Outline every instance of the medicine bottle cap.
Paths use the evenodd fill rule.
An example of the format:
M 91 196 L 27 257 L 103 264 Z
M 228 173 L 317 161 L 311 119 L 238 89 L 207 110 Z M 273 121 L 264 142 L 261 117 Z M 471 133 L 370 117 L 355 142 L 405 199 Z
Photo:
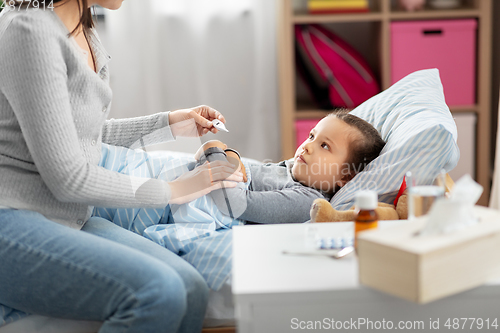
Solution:
M 355 204 L 357 209 L 360 210 L 373 210 L 377 208 L 378 204 L 378 197 L 376 192 L 375 191 L 367 190 L 357 192 Z

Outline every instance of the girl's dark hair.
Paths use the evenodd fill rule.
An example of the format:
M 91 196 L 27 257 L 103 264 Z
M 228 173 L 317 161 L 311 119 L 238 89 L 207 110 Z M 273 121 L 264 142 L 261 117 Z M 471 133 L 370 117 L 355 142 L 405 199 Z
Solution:
M 354 115 L 350 114 L 348 110 L 341 109 L 328 115 L 329 116 L 333 116 L 359 131 L 359 135 L 353 136 L 349 145 L 349 154 L 346 162 L 349 169 L 348 172 L 352 177 L 363 170 L 365 166 L 369 164 L 373 160 L 378 157 L 385 144 L 378 131 L 368 122 Z
M 70 32 L 70 36 L 77 32 L 81 26 L 86 37 L 89 30 L 94 27 L 94 22 L 91 9 L 88 6 L 88 0 L 77 0 L 80 13 L 80 17 L 79 24 L 75 27 L 73 31 Z M 25 0 L 15 0 L 16 2 L 15 6 L 18 7 L 29 8 L 33 1 Z M 53 0 L 53 4 L 57 7 L 58 3 L 61 5 L 71 0 Z

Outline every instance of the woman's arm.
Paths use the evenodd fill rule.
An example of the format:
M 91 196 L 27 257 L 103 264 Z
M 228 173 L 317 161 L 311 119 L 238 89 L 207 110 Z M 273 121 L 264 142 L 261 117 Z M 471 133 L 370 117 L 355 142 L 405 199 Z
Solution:
M 124 119 L 111 119 L 106 121 L 103 127 L 103 142 L 113 145 L 136 148 L 169 141 L 174 140 L 176 136 L 193 137 L 202 136 L 210 131 L 215 134 L 219 131 L 212 125 L 212 120 L 217 119 L 225 123 L 224 117 L 216 110 L 205 105 L 201 105 L 193 108 L 159 113 L 148 116 Z
M 102 141 L 107 144 L 119 146 L 136 148 L 175 140 L 169 125 L 169 112 L 162 112 L 146 116 L 122 119 L 112 119 L 106 120 L 102 128 Z

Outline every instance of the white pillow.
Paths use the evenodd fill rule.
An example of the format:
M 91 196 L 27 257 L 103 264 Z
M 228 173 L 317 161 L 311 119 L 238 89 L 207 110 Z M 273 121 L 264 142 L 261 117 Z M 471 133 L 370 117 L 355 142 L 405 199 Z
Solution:
M 360 189 L 371 189 L 378 192 L 380 202 L 393 203 L 399 189 L 404 176 L 407 171 L 412 171 L 418 185 L 426 185 L 431 184 L 442 168 L 448 172 L 457 165 L 459 158 L 459 150 L 456 143 L 457 137 L 456 125 L 445 102 L 443 90 L 438 69 L 428 69 L 415 72 L 402 79 L 386 90 L 373 97 L 350 112 L 364 119 L 370 123 L 378 130 L 386 144 L 379 157 L 366 166 L 363 172 L 359 173 L 332 198 L 331 203 L 334 208 L 341 210 L 347 209 L 354 205 L 355 195 Z

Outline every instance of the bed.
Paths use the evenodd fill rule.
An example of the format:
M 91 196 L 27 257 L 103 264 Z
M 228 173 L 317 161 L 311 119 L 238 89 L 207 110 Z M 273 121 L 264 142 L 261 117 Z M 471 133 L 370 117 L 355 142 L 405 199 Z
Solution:
M 430 185 L 443 168 L 447 172 L 454 168 L 458 162 L 459 156 L 456 125 L 445 102 L 442 86 L 437 68 L 412 73 L 384 91 L 365 102 L 351 112 L 369 122 L 381 133 L 386 145 L 379 157 L 366 166 L 365 170 L 357 175 L 332 198 L 331 203 L 336 209 L 345 210 L 354 205 L 355 193 L 361 189 L 372 189 L 378 192 L 380 201 L 391 203 L 397 194 L 405 173 L 412 170 L 419 185 Z M 99 328 L 99 323 L 62 320 L 37 316 L 23 316 L 0 306 L 0 312 L 3 316 L 4 323 L 13 322 L 0 328 L 0 333 L 22 332 L 31 333 L 59 332 L 72 333 L 94 332 Z M 232 302 L 230 269 L 222 281 L 214 282 L 210 295 L 204 332 L 234 332 L 234 310 Z M 231 253 L 226 252 L 220 259 L 231 264 Z M 155 240 L 155 235 L 147 234 L 150 239 Z M 220 228 L 225 232 L 232 232 L 227 228 Z M 249 159 L 246 163 L 256 163 Z M 141 228 L 143 233 L 148 228 Z M 214 234 L 220 229 L 215 228 Z M 173 156 L 177 153 L 169 152 Z M 192 158 L 183 154 L 185 158 Z

